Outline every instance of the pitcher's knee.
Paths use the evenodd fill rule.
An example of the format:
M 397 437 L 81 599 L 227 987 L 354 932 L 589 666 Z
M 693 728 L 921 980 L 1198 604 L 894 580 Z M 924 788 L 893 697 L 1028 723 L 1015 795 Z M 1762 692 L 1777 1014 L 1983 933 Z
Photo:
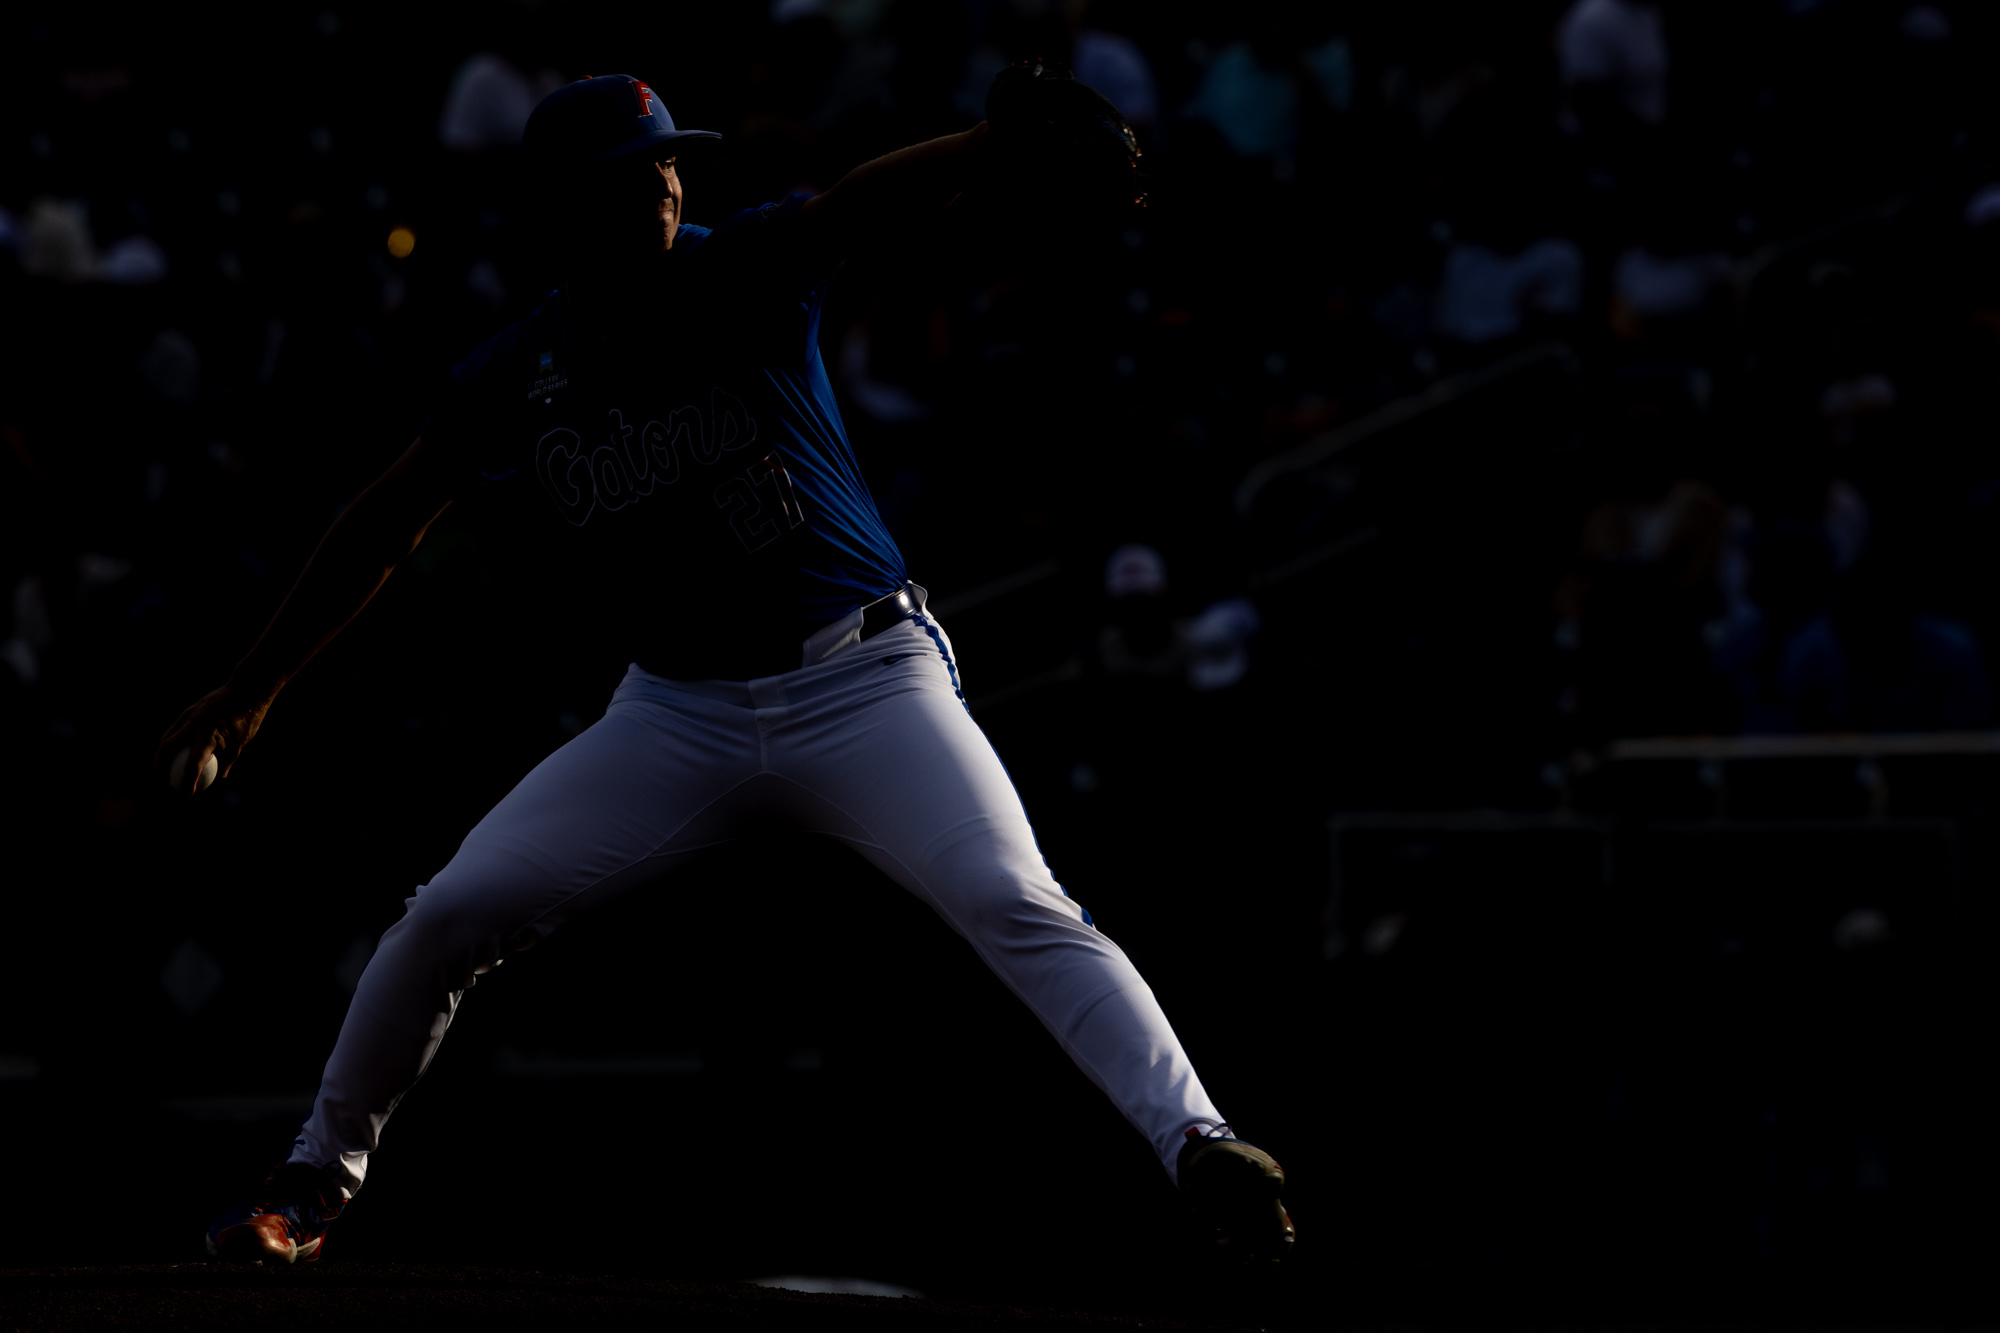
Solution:
M 1089 927 L 1089 917 L 1052 880 L 1002 872 L 970 876 L 950 886 L 956 916 L 969 932 L 988 938 L 1027 938 L 1052 932 L 1065 933 Z
M 464 990 L 474 979 L 519 947 L 509 950 L 507 923 L 497 918 L 486 897 L 435 884 L 422 886 L 408 902 L 404 917 L 384 937 L 382 947 L 397 949 L 434 976 L 440 989 L 448 991 Z

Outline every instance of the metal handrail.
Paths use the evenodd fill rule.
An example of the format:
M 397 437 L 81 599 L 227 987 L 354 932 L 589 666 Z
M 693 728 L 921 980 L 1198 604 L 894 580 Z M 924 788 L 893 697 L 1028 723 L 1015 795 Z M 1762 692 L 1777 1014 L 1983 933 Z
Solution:
M 1604 755 L 1610 761 L 1681 760 L 1720 762 L 1761 759 L 1844 759 L 1869 760 L 1887 757 L 1989 755 L 2000 754 L 2000 730 L 1964 731 L 1813 734 L 1755 734 L 1732 736 L 1631 738 L 1611 742 Z
M 1318 465 L 1367 439 L 1418 418 L 1521 371 L 1553 362 L 1573 371 L 1577 364 L 1576 353 L 1566 342 L 1547 342 L 1525 348 L 1483 367 L 1441 380 L 1419 393 L 1398 399 L 1359 419 L 1337 427 L 1255 465 L 1245 475 L 1235 492 L 1235 507 L 1240 517 L 1249 517 L 1259 491 L 1278 477 Z

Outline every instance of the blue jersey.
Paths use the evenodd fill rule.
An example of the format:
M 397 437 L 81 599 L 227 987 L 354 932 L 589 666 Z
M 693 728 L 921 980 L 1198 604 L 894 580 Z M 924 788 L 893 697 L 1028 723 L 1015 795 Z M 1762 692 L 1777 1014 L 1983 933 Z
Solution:
M 856 607 L 904 586 L 906 569 L 856 465 L 818 349 L 818 323 L 827 273 L 813 266 L 802 241 L 801 198 L 738 213 L 712 230 L 683 223 L 654 280 L 613 313 L 579 319 L 567 288 L 479 348 L 452 372 L 446 400 L 424 426 L 425 447 L 443 449 L 463 476 L 460 495 L 498 486 L 535 488 L 567 540 L 589 544 L 605 579 L 615 580 L 634 656 L 676 657 L 673 641 L 726 625 L 743 627 L 772 642 L 793 642 Z

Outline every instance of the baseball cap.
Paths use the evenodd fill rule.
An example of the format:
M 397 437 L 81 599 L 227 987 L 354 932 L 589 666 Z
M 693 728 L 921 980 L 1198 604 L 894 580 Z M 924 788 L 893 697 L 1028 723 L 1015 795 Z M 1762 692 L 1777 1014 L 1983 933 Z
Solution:
M 658 95 L 644 82 L 628 75 L 586 77 L 567 84 L 544 97 L 530 116 L 523 139 L 530 152 L 561 162 L 599 161 L 622 157 L 685 139 L 718 139 L 722 136 L 711 131 L 678 129 Z

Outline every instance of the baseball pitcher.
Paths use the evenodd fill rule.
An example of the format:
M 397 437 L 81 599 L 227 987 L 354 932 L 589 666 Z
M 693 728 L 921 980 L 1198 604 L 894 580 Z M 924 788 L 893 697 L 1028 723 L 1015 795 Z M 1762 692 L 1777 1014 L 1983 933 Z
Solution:
M 1117 110 L 1056 67 L 1029 62 L 1001 74 L 981 125 L 867 162 L 825 193 L 746 210 L 709 228 L 686 223 L 676 153 L 708 132 L 678 129 L 654 89 L 623 74 L 574 81 L 542 101 L 526 128 L 530 161 L 563 200 L 564 286 L 457 366 L 415 443 L 336 520 L 266 630 L 224 684 L 187 709 L 159 743 L 157 770 L 189 796 L 235 764 L 286 683 L 359 612 L 447 506 L 508 488 L 534 494 L 532 511 L 589 559 L 632 663 L 601 719 L 543 761 L 481 821 L 381 940 L 353 998 L 309 1116 L 286 1158 L 250 1197 L 212 1221 L 209 1253 L 242 1262 L 311 1260 L 365 1175 L 391 1114 L 436 1053 L 466 990 L 477 976 L 619 894 L 671 886 L 677 867 L 770 814 L 846 844 L 933 908 L 1031 1009 L 1083 1071 L 1150 1142 L 1212 1239 L 1233 1253 L 1275 1260 L 1293 1241 L 1277 1162 L 1231 1134 L 1143 978 L 1050 874 L 1007 774 L 964 705 L 953 647 L 881 520 L 851 452 L 817 344 L 822 293 L 844 255 L 872 230 L 915 207 L 942 203 L 1009 162 L 1041 161 L 1065 188 L 1133 197 L 1137 151 Z

